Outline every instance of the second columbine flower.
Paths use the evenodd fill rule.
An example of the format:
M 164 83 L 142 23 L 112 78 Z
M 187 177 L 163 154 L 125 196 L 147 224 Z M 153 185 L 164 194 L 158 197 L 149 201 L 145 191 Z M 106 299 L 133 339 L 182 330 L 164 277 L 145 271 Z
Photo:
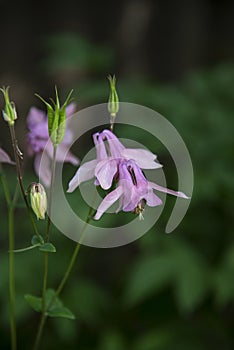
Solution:
M 183 198 L 188 198 L 184 193 L 170 190 L 147 180 L 141 169 L 157 169 L 163 166 L 156 161 L 157 157 L 151 152 L 144 149 L 137 149 L 126 148 L 119 140 L 111 130 L 103 130 L 102 132 L 93 134 L 93 138 L 96 150 L 96 159 L 85 163 L 80 167 L 69 183 L 68 192 L 72 192 L 83 182 L 95 178 L 95 184 L 106 190 L 110 189 L 113 185 L 117 186 L 114 190 L 107 194 L 99 206 L 94 218 L 98 220 L 103 214 L 114 202 L 119 201 L 119 206 L 117 212 L 121 210 L 125 212 L 132 212 L 139 215 L 141 220 L 143 217 L 143 212 L 146 204 L 149 206 L 157 206 L 162 204 L 161 200 L 154 192 L 154 190 L 174 195 Z

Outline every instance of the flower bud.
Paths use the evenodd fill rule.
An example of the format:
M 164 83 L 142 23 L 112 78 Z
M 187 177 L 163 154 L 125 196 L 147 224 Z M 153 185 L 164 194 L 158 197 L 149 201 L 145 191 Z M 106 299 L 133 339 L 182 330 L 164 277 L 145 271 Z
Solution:
M 110 92 L 108 104 L 108 110 L 110 114 L 111 118 L 111 123 L 113 123 L 117 113 L 118 113 L 119 107 L 119 101 L 116 89 L 116 79 L 115 74 L 112 78 L 109 74 L 108 78 L 110 85 Z
M 47 108 L 48 122 L 48 132 L 51 140 L 54 146 L 56 146 L 62 142 L 64 137 L 66 126 L 66 108 L 68 104 L 71 100 L 71 95 L 73 91 L 72 89 L 67 98 L 62 107 L 60 107 L 60 103 L 58 95 L 57 88 L 55 87 L 56 96 L 56 100 L 53 104 L 53 106 L 44 100 L 42 97 L 37 94 L 35 95 L 39 98 L 44 102 Z
M 31 185 L 30 194 L 31 206 L 34 212 L 37 217 L 37 219 L 45 219 L 45 215 L 47 208 L 47 198 L 45 190 L 43 186 L 39 183 L 34 183 Z
M 14 103 L 9 99 L 9 87 L 6 88 L 4 87 L 0 89 L 2 92 L 4 97 L 5 103 L 5 109 L 1 112 L 3 112 L 3 116 L 4 120 L 8 122 L 10 124 L 8 125 L 13 125 L 15 120 L 17 119 L 17 115 Z

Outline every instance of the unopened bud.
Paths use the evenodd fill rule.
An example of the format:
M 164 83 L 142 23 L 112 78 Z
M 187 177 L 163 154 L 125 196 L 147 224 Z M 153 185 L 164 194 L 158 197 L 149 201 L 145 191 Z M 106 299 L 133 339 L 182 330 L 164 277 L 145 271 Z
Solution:
M 31 186 L 30 190 L 30 194 L 31 206 L 34 212 L 37 217 L 37 219 L 45 219 L 45 215 L 47 208 L 47 198 L 45 190 L 43 186 L 39 183 L 33 183 Z
M 107 78 L 108 78 L 110 85 L 110 92 L 108 104 L 108 110 L 110 114 L 111 118 L 111 123 L 114 123 L 115 117 L 119 110 L 119 101 L 116 89 L 116 78 L 114 74 L 113 78 L 110 74 Z
M 60 107 L 60 103 L 58 95 L 57 88 L 55 88 L 56 96 L 56 100 L 52 105 L 45 101 L 40 95 L 36 94 L 36 96 L 42 100 L 45 104 L 47 108 L 48 122 L 48 132 L 51 140 L 54 146 L 56 146 L 62 142 L 64 137 L 66 126 L 66 108 L 69 102 L 71 101 L 71 97 L 73 90 L 69 93 L 67 98 L 62 107 Z
M 3 94 L 5 102 L 5 107 L 3 111 L 3 116 L 4 120 L 8 122 L 10 124 L 8 125 L 13 125 L 15 120 L 17 119 L 17 115 L 15 106 L 13 102 L 9 100 L 9 87 L 6 88 L 4 87 L 0 89 Z

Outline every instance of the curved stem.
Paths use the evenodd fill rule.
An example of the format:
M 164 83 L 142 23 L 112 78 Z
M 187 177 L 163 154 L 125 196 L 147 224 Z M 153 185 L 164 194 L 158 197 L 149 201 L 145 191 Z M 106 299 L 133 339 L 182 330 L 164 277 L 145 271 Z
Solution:
M 55 294 L 50 303 L 48 307 L 49 308 L 53 303 L 56 297 L 58 297 L 63 289 L 69 277 L 77 257 L 80 250 L 81 245 L 87 228 L 92 216 L 91 216 L 93 209 L 94 204 L 96 199 L 96 193 L 95 191 L 93 198 L 93 200 L 88 212 L 84 226 L 81 232 L 81 235 L 80 242 L 78 242 L 75 248 L 71 258 L 69 264 L 61 281 L 59 285 L 56 290 Z
M 17 175 L 20 188 L 26 207 L 28 214 L 29 217 L 34 231 L 37 236 L 40 243 L 44 243 L 43 242 L 40 235 L 38 231 L 31 212 L 30 206 L 28 202 L 25 190 L 23 184 L 21 169 L 20 162 L 20 157 L 21 155 L 19 150 L 17 141 L 15 133 L 14 125 L 9 125 L 11 136 L 14 153 L 14 156 L 16 164 Z
M 55 300 L 60 294 L 64 287 L 69 277 L 75 263 L 77 257 L 87 228 L 90 221 L 94 203 L 96 196 L 96 191 L 95 193 L 92 206 L 90 206 L 84 226 L 81 232 L 81 236 L 80 241 L 76 246 L 73 253 L 67 268 L 63 277 L 61 281 L 56 290 L 54 295 L 46 309 L 49 309 L 52 305 Z M 34 347 L 34 350 L 37 350 L 39 346 L 44 327 L 47 317 L 46 311 L 45 309 L 45 313 L 42 314 L 40 322 L 36 339 Z
M 81 237 L 80 241 L 76 246 L 73 253 L 68 266 L 62 279 L 57 289 L 56 290 L 54 297 L 51 301 L 49 308 L 53 303 L 54 299 L 59 296 L 65 285 L 69 277 L 72 270 L 80 249 L 82 242 L 83 238 L 89 223 L 91 219 L 91 216 L 92 208 L 90 207 L 88 215 L 84 226 L 81 232 Z
M 38 329 L 34 346 L 34 350 L 38 349 L 40 344 L 42 333 L 46 319 L 46 291 L 47 287 L 48 271 L 48 261 L 49 255 L 48 257 L 49 252 L 45 252 L 44 255 L 44 265 L 43 276 L 42 297 L 42 311 Z M 50 215 L 51 217 L 52 204 L 53 190 L 55 174 L 56 162 L 56 156 L 57 148 L 55 145 L 53 149 L 53 154 L 52 163 L 50 189 L 48 205 L 48 216 L 46 232 L 45 237 L 45 242 L 49 242 L 49 237 L 51 222 Z

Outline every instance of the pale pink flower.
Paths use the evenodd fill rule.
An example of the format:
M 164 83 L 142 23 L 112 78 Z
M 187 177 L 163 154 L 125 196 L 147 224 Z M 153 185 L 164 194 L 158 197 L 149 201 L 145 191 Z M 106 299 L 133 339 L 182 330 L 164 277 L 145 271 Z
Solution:
M 188 197 L 182 192 L 177 192 L 148 181 L 147 180 L 142 171 L 136 163 L 135 161 L 131 160 L 128 161 L 124 160 L 119 163 L 119 179 L 117 188 L 108 194 L 103 200 L 99 206 L 96 213 L 94 219 L 98 220 L 108 208 L 118 200 L 119 200 L 119 206 L 117 212 L 121 210 L 125 212 L 134 212 L 140 215 L 140 218 L 143 218 L 142 214 L 144 210 L 145 204 L 152 207 L 157 206 L 162 204 L 161 200 L 154 192 L 154 190 L 174 195 L 175 196 L 188 199 Z
M 50 184 L 51 174 L 51 167 L 50 165 L 53 153 L 53 145 L 49 138 L 48 129 L 48 124 L 47 117 L 46 113 L 34 107 L 32 107 L 29 112 L 27 119 L 27 126 L 29 130 L 28 135 L 28 153 L 35 156 L 34 163 L 34 168 L 37 175 L 39 175 L 39 168 L 42 156 L 44 149 L 46 153 L 43 158 L 43 162 L 44 166 L 43 171 L 40 172 L 40 177 L 43 183 L 48 188 Z M 73 134 L 70 129 L 66 128 L 65 135 L 62 143 L 58 145 L 57 149 L 56 160 L 58 162 L 63 161 L 64 156 L 62 155 L 66 154 L 65 161 L 70 163 L 74 165 L 78 165 L 79 161 L 77 157 L 72 154 L 69 150 L 73 138 Z M 71 116 L 75 111 L 75 104 L 72 103 L 66 107 L 66 113 L 67 117 Z M 46 144 L 47 146 L 45 150 L 45 148 Z
M 95 177 L 95 184 L 100 186 L 104 189 L 108 189 L 112 186 L 113 179 L 118 177 L 118 165 L 124 160 L 134 160 L 139 167 L 143 169 L 155 169 L 160 168 L 163 166 L 156 161 L 156 155 L 149 151 L 144 149 L 137 149 L 126 148 L 110 130 L 105 130 L 100 133 L 94 133 L 93 138 L 96 150 L 96 159 L 92 160 L 81 165 L 74 176 L 69 183 L 68 192 L 72 192 L 83 182 L 91 179 Z

